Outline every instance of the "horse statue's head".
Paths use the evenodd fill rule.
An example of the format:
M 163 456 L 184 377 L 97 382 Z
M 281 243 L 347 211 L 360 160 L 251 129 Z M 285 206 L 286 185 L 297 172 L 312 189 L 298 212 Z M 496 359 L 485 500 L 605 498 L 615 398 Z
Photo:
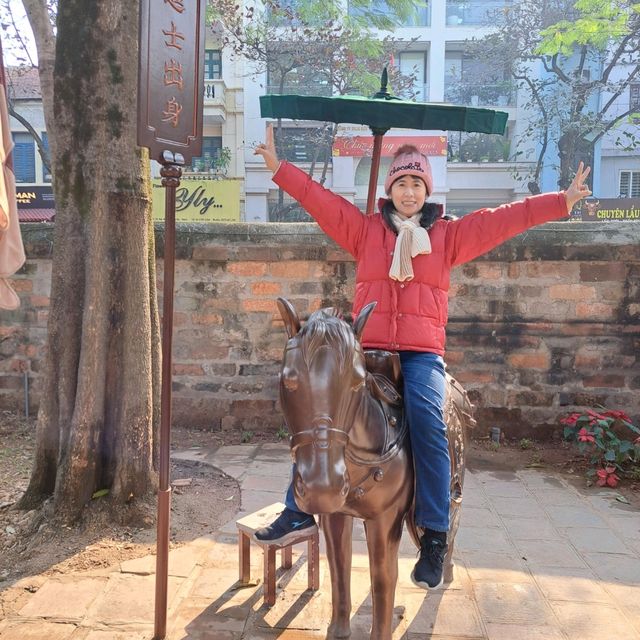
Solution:
M 297 466 L 293 484 L 297 505 L 307 513 L 334 513 L 343 506 L 350 489 L 350 481 L 345 459 L 345 449 L 348 444 L 354 401 L 358 393 L 364 390 L 367 374 L 364 354 L 360 341 L 366 322 L 375 307 L 375 302 L 366 306 L 351 327 L 339 317 L 335 309 L 328 308 L 313 312 L 303 327 L 294 309 L 286 299 L 278 298 L 277 304 L 285 325 L 288 341 L 285 348 L 280 377 L 280 395 L 282 408 L 291 436 L 291 451 Z

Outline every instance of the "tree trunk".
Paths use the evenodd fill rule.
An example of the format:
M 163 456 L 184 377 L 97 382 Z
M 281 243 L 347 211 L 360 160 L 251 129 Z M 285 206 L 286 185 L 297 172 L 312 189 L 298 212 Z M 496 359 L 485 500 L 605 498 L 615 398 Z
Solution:
M 154 489 L 154 428 L 157 424 L 159 401 L 159 328 L 156 308 L 153 236 L 149 198 L 149 171 L 145 153 L 136 147 L 137 79 L 138 4 L 125 0 L 59 0 L 52 116 L 55 143 L 52 147 L 56 212 L 46 375 L 38 422 L 35 464 L 30 483 L 21 505 L 31 507 L 52 495 L 55 512 L 66 522 L 78 518 L 96 490 L 107 489 L 116 514 L 125 515 L 124 505 Z
M 560 190 L 567 189 L 571 182 L 573 177 L 572 172 L 572 168 L 576 158 L 579 140 L 574 132 L 570 131 L 560 136 L 558 143 L 558 148 L 560 164 L 559 172 L 558 185 Z

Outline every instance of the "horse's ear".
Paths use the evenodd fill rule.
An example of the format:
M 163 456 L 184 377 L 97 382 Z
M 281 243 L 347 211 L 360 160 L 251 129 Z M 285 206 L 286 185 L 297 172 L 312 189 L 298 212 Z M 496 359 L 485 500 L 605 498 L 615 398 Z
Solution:
M 373 311 L 377 303 L 378 302 L 374 301 L 366 305 L 361 311 L 354 323 L 353 328 L 356 337 L 360 342 L 362 335 L 363 331 L 369 317 Z
M 292 304 L 284 298 L 278 297 L 277 300 L 277 305 L 280 313 L 285 325 L 285 329 L 289 338 L 291 338 L 297 334 L 301 328 L 301 324 L 297 314 Z

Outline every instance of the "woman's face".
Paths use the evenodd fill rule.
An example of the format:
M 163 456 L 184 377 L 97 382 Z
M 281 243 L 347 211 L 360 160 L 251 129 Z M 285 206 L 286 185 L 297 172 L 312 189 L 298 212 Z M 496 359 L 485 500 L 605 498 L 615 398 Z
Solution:
M 427 191 L 425 183 L 421 178 L 415 176 L 407 175 L 399 178 L 392 184 L 390 194 L 395 210 L 404 217 L 411 217 L 418 213 L 422 208 L 426 200 L 427 195 Z

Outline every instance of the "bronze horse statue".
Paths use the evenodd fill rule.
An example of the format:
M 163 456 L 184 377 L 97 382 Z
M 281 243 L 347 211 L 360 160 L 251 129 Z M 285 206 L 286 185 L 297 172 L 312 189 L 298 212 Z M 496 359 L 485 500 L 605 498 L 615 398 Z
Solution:
M 414 473 L 407 425 L 403 411 L 400 362 L 398 354 L 381 351 L 363 351 L 360 341 L 366 323 L 375 306 L 372 302 L 363 309 L 351 328 L 331 307 L 313 312 L 303 327 L 291 303 L 278 297 L 278 305 L 288 337 L 280 375 L 280 395 L 282 408 L 290 433 L 290 445 L 296 468 L 293 483 L 296 502 L 303 511 L 319 515 L 325 537 L 332 589 L 332 615 L 326 638 L 350 637 L 352 534 L 353 517 L 364 519 L 370 567 L 373 614 L 371 640 L 391 640 L 393 607 L 398 571 L 398 552 L 404 520 L 417 547 L 422 533 L 413 522 L 412 511 Z M 459 520 L 463 481 L 466 428 L 472 424 L 471 407 L 465 393 L 455 381 L 448 377 L 445 411 L 452 468 L 449 547 L 444 566 L 445 583 L 453 580 L 453 543 Z

